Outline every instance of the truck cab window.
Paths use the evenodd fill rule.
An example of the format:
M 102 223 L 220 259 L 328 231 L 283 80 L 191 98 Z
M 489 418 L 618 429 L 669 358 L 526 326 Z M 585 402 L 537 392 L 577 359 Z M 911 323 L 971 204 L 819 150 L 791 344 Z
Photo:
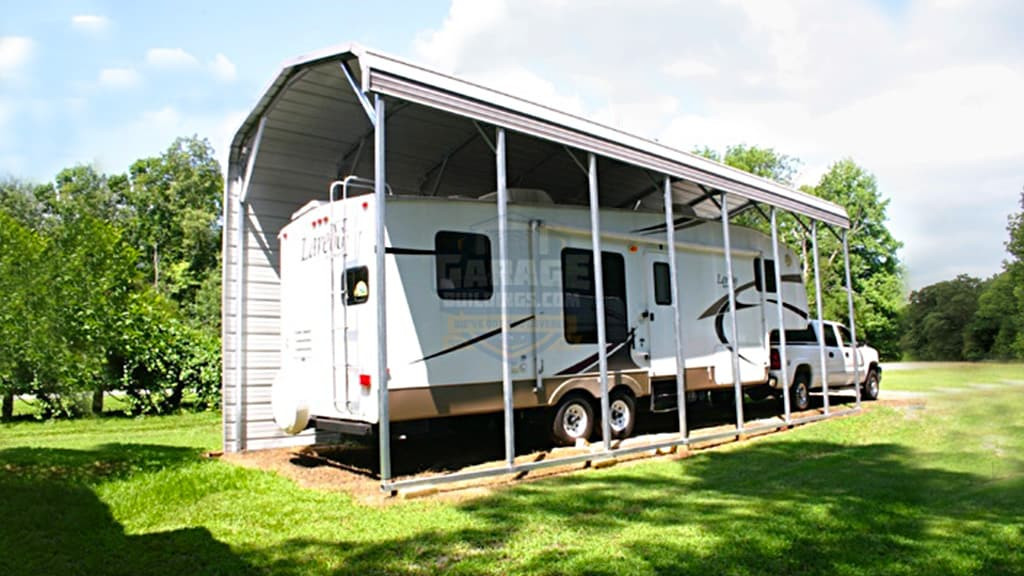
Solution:
M 843 346 L 853 346 L 853 340 L 850 331 L 844 326 L 838 326 L 839 334 L 843 342 Z
M 829 325 L 825 325 L 823 326 L 825 333 L 825 345 L 829 347 L 838 347 L 838 343 L 836 337 L 835 331 L 833 326 Z

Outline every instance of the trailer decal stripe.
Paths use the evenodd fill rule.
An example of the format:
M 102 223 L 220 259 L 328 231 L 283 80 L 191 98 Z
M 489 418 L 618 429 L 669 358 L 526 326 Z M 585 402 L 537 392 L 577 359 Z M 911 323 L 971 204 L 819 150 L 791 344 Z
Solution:
M 502 333 L 500 327 L 472 338 L 450 347 L 434 353 L 412 362 L 414 364 L 426 361 L 458 350 L 472 345 Z M 525 323 L 534 319 L 534 315 L 531 315 L 511 323 L 508 327 L 513 328 Z
M 563 370 L 556 373 L 556 376 L 569 375 L 576 374 L 584 372 L 598 362 L 599 356 L 599 351 L 585 358 L 579 362 Z M 609 343 L 606 348 L 606 355 L 611 356 L 619 350 L 632 343 L 635 337 L 636 327 L 630 330 L 626 340 L 620 343 Z
M 404 255 L 436 255 L 436 251 L 428 249 L 400 248 L 401 247 L 385 247 L 385 254 Z

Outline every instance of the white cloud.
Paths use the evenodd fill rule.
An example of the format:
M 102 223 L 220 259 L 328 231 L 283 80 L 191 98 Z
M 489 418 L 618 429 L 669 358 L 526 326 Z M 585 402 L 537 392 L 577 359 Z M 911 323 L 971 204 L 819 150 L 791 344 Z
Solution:
M 17 79 L 19 73 L 31 57 L 33 47 L 33 43 L 31 39 L 27 37 L 15 36 L 8 36 L 4 37 L 0 37 L 0 80 L 12 80 Z
M 983 0 L 978 2 L 914 1 L 897 10 L 884 4 L 849 0 L 708 1 L 697 7 L 658 0 L 637 0 L 598 11 L 580 3 L 528 0 L 486 2 L 455 0 L 439 28 L 421 34 L 414 43 L 417 59 L 446 71 L 683 148 L 706 145 L 719 150 L 737 142 L 772 147 L 803 160 L 799 183 L 814 183 L 832 162 L 849 156 L 877 175 L 881 193 L 892 200 L 889 211 L 893 233 L 908 244 L 904 252 L 913 287 L 950 277 L 953 269 L 982 274 L 995 272 L 1003 255 L 1005 213 L 1015 209 L 1024 158 L 1024 40 L 1015 24 L 1024 21 L 1024 3 Z M 952 232 L 962 250 L 945 250 Z
M 219 80 L 223 82 L 233 82 L 237 76 L 237 72 L 235 64 L 226 56 L 222 53 L 218 53 L 213 60 L 208 63 L 208 68 L 213 75 Z
M 107 68 L 100 71 L 98 80 L 101 85 L 112 88 L 128 88 L 136 86 L 141 80 L 141 78 L 137 71 L 132 68 Z
M 73 147 L 77 150 L 87 150 L 93 156 L 83 159 L 79 158 L 71 159 L 64 163 L 88 161 L 95 164 L 105 171 L 114 173 L 126 171 L 136 159 L 160 154 L 175 138 L 196 134 L 209 139 L 222 166 L 226 167 L 228 148 L 235 132 L 247 114 L 249 110 L 232 110 L 219 114 L 192 113 L 173 106 L 165 106 L 144 111 L 131 120 L 104 130 L 80 132 L 80 141 Z
M 705 76 L 714 76 L 718 74 L 718 70 L 713 66 L 705 62 L 695 59 L 687 58 L 684 58 L 673 61 L 664 67 L 664 71 L 667 75 L 681 78 L 695 78 Z
M 78 30 L 93 33 L 99 33 L 105 31 L 110 23 L 109 19 L 101 15 L 89 14 L 72 15 L 71 22 L 72 27 Z
M 198 60 L 192 55 L 180 48 L 154 48 L 147 51 L 146 56 L 146 63 L 152 66 L 166 68 L 183 68 L 192 67 L 198 65 Z

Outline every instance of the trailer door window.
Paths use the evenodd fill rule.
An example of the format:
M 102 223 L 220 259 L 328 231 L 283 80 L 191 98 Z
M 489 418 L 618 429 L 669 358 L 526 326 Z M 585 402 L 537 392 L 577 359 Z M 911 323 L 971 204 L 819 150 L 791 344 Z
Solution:
M 347 305 L 356 305 L 364 303 L 369 299 L 369 290 L 368 286 L 369 282 L 368 269 L 366 266 L 348 268 L 343 274 L 343 284 L 345 287 L 345 297 Z
M 668 264 L 663 262 L 657 262 L 653 264 L 654 289 L 655 303 L 658 305 L 672 305 L 672 300 L 670 274 L 670 270 Z
M 437 293 L 440 298 L 448 300 L 489 300 L 493 293 L 492 276 L 491 249 L 488 237 L 480 234 L 445 231 L 440 231 L 435 236 L 436 272 Z
M 561 254 L 563 294 L 564 335 L 569 344 L 597 344 L 597 323 L 592 250 L 565 248 Z M 628 333 L 627 319 L 625 266 L 623 256 L 616 253 L 602 252 L 606 337 L 607 343 L 620 343 L 626 340 Z
M 777 293 L 777 287 L 775 275 L 775 260 L 756 258 L 754 261 L 754 276 L 756 289 L 761 292 L 773 293 Z

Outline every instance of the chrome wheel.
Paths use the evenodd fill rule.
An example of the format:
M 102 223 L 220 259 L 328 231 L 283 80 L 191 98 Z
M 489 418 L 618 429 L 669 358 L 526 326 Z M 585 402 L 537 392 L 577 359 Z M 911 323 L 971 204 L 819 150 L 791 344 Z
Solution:
M 578 403 L 574 403 L 567 406 L 563 412 L 562 423 L 562 428 L 566 436 L 573 439 L 584 438 L 589 430 L 589 415 L 584 407 Z
M 609 425 L 613 433 L 620 433 L 626 430 L 630 426 L 633 416 L 631 408 L 627 402 L 621 398 L 613 400 L 609 407 Z

